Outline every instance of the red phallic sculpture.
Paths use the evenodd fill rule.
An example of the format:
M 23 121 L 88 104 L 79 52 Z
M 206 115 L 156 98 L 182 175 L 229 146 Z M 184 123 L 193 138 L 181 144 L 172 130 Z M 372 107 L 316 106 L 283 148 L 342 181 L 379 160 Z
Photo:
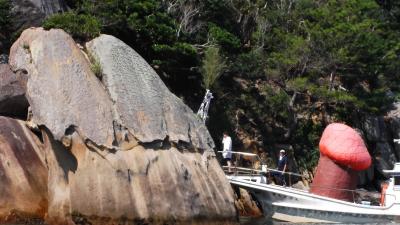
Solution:
M 347 201 L 353 201 L 354 196 L 352 191 L 356 188 L 358 181 L 357 171 L 366 170 L 371 164 L 371 158 L 366 147 L 364 142 L 358 133 L 354 129 L 344 124 L 334 123 L 327 126 L 324 131 L 320 140 L 319 146 L 320 150 L 320 157 L 317 168 L 316 173 L 311 189 L 311 193 Z

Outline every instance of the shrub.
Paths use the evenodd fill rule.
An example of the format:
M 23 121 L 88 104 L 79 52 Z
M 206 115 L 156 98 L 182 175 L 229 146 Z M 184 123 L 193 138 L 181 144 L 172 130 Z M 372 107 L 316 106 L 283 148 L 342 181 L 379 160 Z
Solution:
M 206 50 L 205 55 L 202 66 L 203 82 L 203 83 L 206 89 L 210 89 L 218 78 L 222 73 L 226 66 L 225 60 L 222 58 L 219 52 L 219 48 L 215 47 L 210 47 Z
M 233 52 L 239 49 L 241 45 L 240 40 L 240 39 L 231 33 L 224 29 L 217 26 L 213 24 L 210 25 L 209 33 L 212 39 L 214 39 L 224 50 L 229 52 Z
M 101 80 L 102 78 L 102 68 L 100 62 L 98 58 L 92 54 L 89 53 L 88 55 L 91 65 L 91 69 L 94 74 Z
M 266 63 L 261 52 L 259 51 L 251 51 L 248 53 L 243 53 L 238 56 L 232 66 L 231 72 L 236 73 L 237 73 L 241 76 L 247 78 L 254 78 L 258 77 L 262 78 L 266 76 L 265 71 Z
M 10 21 L 10 15 L 11 5 L 9 0 L 0 0 L 0 32 L 4 31 L 7 26 L 9 25 Z
M 58 28 L 65 30 L 66 32 L 70 34 L 75 38 L 85 40 L 91 39 L 99 35 L 101 31 L 101 25 L 97 18 L 89 15 L 80 15 L 73 12 L 69 12 L 61 14 L 57 14 L 50 17 L 44 22 L 43 26 L 45 29 Z

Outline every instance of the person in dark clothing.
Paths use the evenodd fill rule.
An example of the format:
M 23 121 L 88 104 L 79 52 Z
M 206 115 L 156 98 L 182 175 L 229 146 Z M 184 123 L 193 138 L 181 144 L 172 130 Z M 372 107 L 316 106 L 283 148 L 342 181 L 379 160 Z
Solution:
M 286 150 L 282 150 L 284 149 L 280 150 L 280 154 L 278 163 L 278 167 L 277 170 L 279 171 L 274 171 L 272 174 L 275 179 L 280 183 L 285 186 L 286 186 L 285 177 L 284 173 L 286 172 L 287 168 L 287 157 L 285 151 Z
M 286 172 L 287 166 L 287 157 L 285 153 L 285 150 L 281 149 L 283 150 L 280 150 L 280 155 L 278 163 L 278 170 L 284 172 Z

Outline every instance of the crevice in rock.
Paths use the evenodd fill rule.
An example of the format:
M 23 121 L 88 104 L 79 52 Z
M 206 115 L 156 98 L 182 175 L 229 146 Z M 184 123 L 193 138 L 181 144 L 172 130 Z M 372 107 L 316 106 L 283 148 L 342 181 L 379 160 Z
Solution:
M 133 148 L 138 145 L 138 141 L 136 137 L 130 132 L 128 128 L 122 125 L 115 120 L 114 119 L 113 124 L 114 139 L 111 145 L 119 150 L 128 150 Z
M 0 102 L 0 115 L 3 116 L 26 121 L 28 114 L 28 110 L 29 104 L 25 96 L 26 95 L 18 95 L 20 96 L 15 96 Z
M 67 181 L 69 180 L 68 173 L 71 172 L 75 173 L 77 169 L 78 165 L 77 159 L 75 157 L 63 144 L 63 143 L 57 140 L 55 140 L 53 135 L 50 130 L 46 127 L 42 125 L 41 127 L 40 125 L 40 129 L 47 137 L 49 146 L 54 153 L 54 154 L 59 166 L 61 167 L 64 173 L 64 177 Z
M 44 144 L 44 141 L 42 131 L 38 128 L 34 129 L 30 127 L 29 127 L 32 133 L 39 139 L 42 144 Z
M 28 109 L 30 105 L 25 95 L 27 76 L 22 73 L 27 70 L 19 70 L 15 73 L 11 70 L 10 65 L 4 64 L 0 66 L 0 79 L 1 77 L 0 86 L 0 115 L 21 120 L 27 120 L 28 114 Z

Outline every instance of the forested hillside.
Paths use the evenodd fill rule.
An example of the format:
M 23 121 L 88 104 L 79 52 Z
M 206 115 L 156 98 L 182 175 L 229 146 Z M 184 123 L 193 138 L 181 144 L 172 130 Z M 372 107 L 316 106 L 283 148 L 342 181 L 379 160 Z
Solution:
M 268 159 L 275 159 L 279 147 L 285 147 L 296 161 L 298 168 L 312 170 L 318 159 L 318 141 L 323 128 L 330 122 L 339 121 L 358 127 L 366 116 L 383 114 L 400 95 L 400 3 L 395 0 L 66 0 L 70 10 L 47 18 L 42 25 L 47 29 L 61 28 L 72 34 L 75 39 L 83 42 L 104 33 L 116 36 L 138 51 L 155 69 L 170 89 L 196 112 L 201 102 L 206 88 L 210 88 L 214 95 L 207 125 L 217 144 L 223 130 L 229 130 L 234 140 L 234 149 L 266 152 Z M 18 31 L 8 32 L 13 19 L 10 15 L 10 4 L 8 0 L 0 0 L 0 40 L 5 50 L 18 35 Z

